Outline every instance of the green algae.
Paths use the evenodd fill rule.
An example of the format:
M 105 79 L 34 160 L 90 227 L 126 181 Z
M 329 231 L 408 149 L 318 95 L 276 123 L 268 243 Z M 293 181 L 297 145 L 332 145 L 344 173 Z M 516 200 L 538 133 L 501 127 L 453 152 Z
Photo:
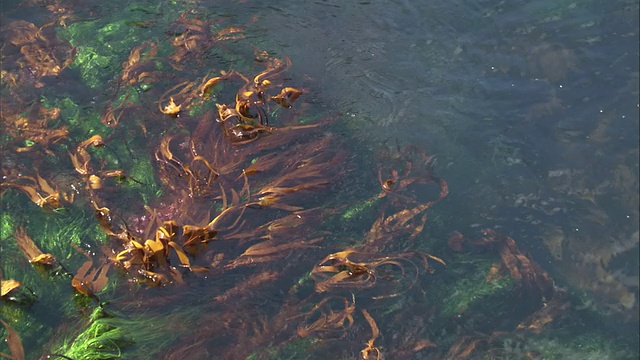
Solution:
M 4 241 L 8 239 L 9 236 L 11 236 L 14 230 L 15 224 L 14 220 L 10 213 L 6 212 L 2 212 L 0 215 L 0 243 L 4 243 Z
M 106 240 L 106 236 L 93 219 L 93 214 L 88 214 L 84 209 L 71 205 L 63 211 L 55 212 L 40 208 L 31 202 L 27 202 L 23 194 L 10 190 L 0 197 L 0 204 L 3 209 L 13 209 L 9 212 L 3 212 L 0 217 L 2 262 L 3 278 L 19 280 L 25 288 L 21 290 L 26 298 L 3 299 L 0 316 L 11 321 L 12 326 L 16 329 L 25 343 L 31 344 L 31 352 L 42 348 L 53 333 L 54 328 L 68 319 L 74 317 L 77 312 L 77 303 L 68 300 L 76 298 L 71 282 L 72 272 L 83 262 L 82 255 L 75 249 L 95 247 Z M 20 251 L 13 235 L 19 225 L 23 228 L 42 252 L 53 254 L 61 265 L 53 268 L 49 268 L 38 264 L 31 264 Z
M 60 118 L 62 123 L 68 126 L 70 138 L 75 142 L 78 143 L 93 135 L 101 135 L 104 139 L 113 133 L 113 129 L 102 124 L 100 112 L 91 107 L 84 107 L 79 105 L 70 96 L 62 97 L 57 97 L 49 96 L 41 98 L 41 103 L 47 108 L 52 108 L 56 107 L 60 109 Z
M 493 298 L 508 297 L 513 290 L 515 283 L 509 276 L 503 276 L 496 279 L 487 279 L 492 265 L 492 261 L 485 259 L 474 258 L 462 260 L 466 262 L 464 270 L 456 269 L 461 263 L 455 260 L 448 262 L 448 269 L 454 268 L 452 271 L 458 272 L 459 277 L 449 284 L 446 288 L 442 289 L 441 296 L 443 296 L 442 305 L 440 312 L 441 316 L 450 317 L 454 317 L 467 312 L 472 308 L 484 307 L 486 311 L 494 312 L 497 309 L 490 309 L 498 303 L 489 299 Z
M 162 195 L 162 190 L 156 180 L 151 162 L 146 159 L 139 159 L 133 162 L 130 171 L 130 177 L 136 181 L 128 181 L 131 190 L 138 193 L 142 199 L 143 203 L 146 204 Z
M 59 35 L 77 49 L 77 53 L 74 62 L 70 65 L 70 69 L 77 69 L 84 83 L 91 89 L 99 89 L 105 87 L 106 83 L 121 69 L 122 62 L 127 58 L 130 51 L 145 37 L 140 27 L 131 25 L 130 20 L 117 20 L 110 22 L 104 19 L 98 19 L 74 23 L 59 30 Z
M 112 359 L 121 357 L 123 348 L 132 343 L 126 336 L 125 332 L 113 323 L 111 315 L 101 307 L 96 307 L 86 321 L 88 324 L 84 325 L 83 329 L 78 335 L 73 338 L 69 338 L 64 340 L 62 345 L 52 353 L 58 353 L 73 359 L 86 360 Z
M 369 215 L 376 210 L 375 205 L 379 203 L 379 197 L 372 197 L 361 202 L 359 202 L 343 211 L 342 215 L 342 219 L 346 221 L 351 221 Z
M 93 309 L 91 314 L 81 319 L 74 332 L 57 340 L 57 344 L 52 349 L 51 353 L 59 353 L 74 359 L 115 359 L 119 358 L 144 360 L 160 358 L 166 349 L 180 340 L 175 334 L 184 332 L 182 328 L 195 321 L 201 315 L 196 309 L 187 307 L 170 313 L 159 314 L 148 308 L 144 313 L 127 313 L 111 307 L 110 303 Z

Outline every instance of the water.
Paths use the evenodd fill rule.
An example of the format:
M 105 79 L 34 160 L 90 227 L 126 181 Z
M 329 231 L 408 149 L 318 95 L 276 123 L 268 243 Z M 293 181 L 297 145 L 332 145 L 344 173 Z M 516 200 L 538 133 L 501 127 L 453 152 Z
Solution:
M 187 290 L 150 289 L 123 296 L 121 290 L 111 290 L 112 309 L 136 336 L 124 356 L 137 356 L 150 348 L 171 359 L 187 353 L 194 358 L 226 358 L 212 352 L 239 338 L 215 332 L 214 322 L 223 321 L 228 333 L 247 327 L 243 322 L 257 322 L 244 344 L 261 356 L 276 350 L 275 358 L 301 358 L 297 345 L 315 359 L 328 350 L 337 357 L 353 358 L 372 333 L 359 308 L 367 308 L 377 320 L 382 336 L 375 341 L 387 357 L 445 358 L 458 338 L 483 333 L 486 344 L 472 353 L 475 358 L 541 356 L 548 358 L 635 358 L 638 353 L 638 170 L 639 142 L 638 1 L 607 2 L 524 1 L 370 2 L 317 1 L 313 3 L 269 2 L 156 2 L 69 4 L 70 21 L 104 29 L 121 17 L 126 19 L 116 38 L 106 30 L 95 37 L 111 45 L 107 50 L 86 42 L 75 46 L 95 46 L 96 67 L 85 71 L 72 67 L 24 97 L 30 101 L 55 96 L 55 90 L 71 94 L 81 109 L 101 110 L 117 91 L 112 79 L 106 86 L 87 90 L 85 82 L 103 83 L 118 74 L 131 49 L 146 38 L 164 42 L 172 37 L 166 26 L 189 7 L 223 20 L 220 26 L 243 26 L 244 37 L 205 54 L 194 72 L 203 77 L 210 69 L 234 69 L 251 74 L 257 68 L 246 61 L 253 46 L 292 60 L 287 84 L 306 88 L 300 107 L 317 116 L 340 113 L 335 130 L 349 145 L 349 164 L 358 170 L 334 186 L 337 193 L 357 203 L 378 192 L 379 153 L 398 144 L 413 144 L 435 158 L 434 172 L 449 183 L 449 196 L 430 210 L 424 231 L 413 246 L 444 258 L 449 265 L 420 283 L 424 298 L 415 294 L 384 303 L 357 298 L 358 316 L 346 337 L 311 345 L 299 340 L 289 349 L 285 338 L 265 339 L 288 300 L 284 290 L 310 270 L 304 268 L 343 246 L 357 244 L 339 238 L 363 236 L 374 217 L 339 224 L 328 247 L 307 252 L 287 269 L 286 276 L 263 292 L 255 292 L 250 299 L 238 299 L 238 312 L 251 306 L 261 308 L 250 321 L 246 316 L 220 316 L 230 306 L 207 302 L 251 273 L 232 272 L 213 283 L 204 279 L 192 280 Z M 501 258 L 495 254 L 469 258 L 449 251 L 445 240 L 455 230 L 477 239 L 482 228 L 494 228 L 514 238 L 520 249 L 552 276 L 557 285 L 568 290 L 572 309 L 567 320 L 553 322 L 543 334 L 501 338 L 495 331 L 511 331 L 531 309 L 516 306 L 520 295 L 500 288 L 476 289 L 469 283 L 474 271 L 486 271 Z M 52 17 L 49 10 L 36 6 L 37 11 L 20 10 L 16 2 L 3 2 L 2 26 L 19 18 L 42 26 Z M 68 309 L 38 331 L 54 342 L 66 319 L 76 319 L 91 306 L 79 303 L 80 310 Z M 18 317 L 13 326 L 26 332 L 25 322 L 42 323 L 42 317 L 53 310 L 36 302 L 30 311 L 2 313 Z M 64 180 L 74 169 L 17 155 L 5 148 L 9 161 L 27 161 Z M 173 325 L 177 339 L 160 341 L 142 328 Z M 112 197 L 132 213 L 142 209 L 135 192 Z M 25 346 L 33 358 L 53 350 L 36 350 L 49 342 L 25 335 Z M 14 70 L 18 50 L 5 40 L 3 70 Z M 122 127 L 139 147 L 147 140 L 128 119 Z M 174 125 L 144 121 L 150 134 Z M 411 196 L 426 198 L 433 195 L 431 188 L 417 188 Z M 481 301 L 474 302 L 457 293 L 460 284 Z M 308 206 L 335 202 L 326 192 Z M 22 219 L 42 210 L 27 207 L 14 219 Z M 71 130 L 74 140 L 81 141 L 87 131 Z M 504 317 L 504 323 L 493 324 L 489 315 Z M 143 111 L 156 111 L 155 104 L 148 100 Z M 469 306 L 451 310 L 445 301 Z M 71 295 L 59 290 L 54 294 L 62 299 Z M 419 341 L 428 339 L 438 345 L 430 347 Z M 150 306 L 153 297 L 167 298 Z M 297 297 L 314 293 L 306 288 Z M 109 54 L 116 59 L 98 62 Z M 5 233 L 2 242 L 13 241 Z M 191 323 L 201 330 L 195 335 Z M 2 97 L 10 98 L 5 86 Z
M 356 120 L 362 120 L 367 134 L 378 141 L 395 138 L 419 145 L 438 157 L 437 172 L 447 179 L 452 190 L 447 205 L 456 215 L 446 220 L 455 228 L 499 226 L 518 238 L 546 267 L 568 282 L 595 289 L 601 267 L 596 257 L 613 267 L 630 285 L 622 306 L 631 310 L 626 316 L 637 319 L 637 312 L 628 297 L 638 298 L 637 271 L 628 261 L 616 265 L 618 257 L 637 257 L 638 251 L 638 146 L 637 1 L 607 3 L 466 1 L 413 3 L 400 1 L 391 3 L 362 2 L 355 4 L 320 2 L 304 6 L 289 4 L 264 17 L 265 26 L 287 53 L 313 54 L 303 65 L 333 102 Z M 606 306 L 621 308 L 621 303 L 601 293 Z M 610 248 L 624 248 L 625 256 Z

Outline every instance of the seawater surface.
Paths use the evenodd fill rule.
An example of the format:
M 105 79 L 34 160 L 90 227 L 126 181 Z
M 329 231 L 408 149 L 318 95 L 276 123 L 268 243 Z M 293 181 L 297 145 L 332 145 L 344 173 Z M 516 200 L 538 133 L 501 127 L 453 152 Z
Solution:
M 197 134 L 200 115 L 169 120 L 158 111 L 158 96 L 189 74 L 205 75 L 233 69 L 251 76 L 263 69 L 252 60 L 255 48 L 293 63 L 283 75 L 286 86 L 305 88 L 290 114 L 284 110 L 269 112 L 273 126 L 287 116 L 334 119 L 324 134 L 349 151 L 334 168 L 342 176 L 317 196 L 304 199 L 304 206 L 331 209 L 329 219 L 316 225 L 325 242 L 303 245 L 273 265 L 219 269 L 208 275 L 185 273 L 185 285 L 154 287 L 132 282 L 131 277 L 112 270 L 108 287 L 99 294 L 106 310 L 94 341 L 119 341 L 100 358 L 161 359 L 293 359 L 358 358 L 369 340 L 369 358 L 469 359 L 634 359 L 638 357 L 639 255 L 639 1 L 290 1 L 59 1 L 18 0 L 2 2 L 3 180 L 32 169 L 79 195 L 68 215 L 44 211 L 13 187 L 2 187 L 2 279 L 15 278 L 33 289 L 35 299 L 11 302 L 4 298 L 0 317 L 18 331 L 29 358 L 70 354 L 71 343 L 86 344 L 72 353 L 80 359 L 99 355 L 85 329 L 95 320 L 96 304 L 85 296 L 76 294 L 60 274 L 35 274 L 30 265 L 7 257 L 22 257 L 14 243 L 16 227 L 25 226 L 44 252 L 51 252 L 69 268 L 78 269 L 84 260 L 82 253 L 97 255 L 114 242 L 98 230 L 92 233 L 75 230 L 95 222 L 91 199 L 80 187 L 68 157 L 78 143 L 97 133 L 126 145 L 99 153 L 105 163 L 153 173 L 155 148 L 166 133 Z M 329 254 L 362 246 L 379 214 L 404 204 L 404 197 L 386 205 L 375 199 L 386 176 L 390 151 L 431 156 L 420 164 L 448 183 L 448 196 L 427 210 L 428 216 L 420 234 L 407 236 L 385 249 L 397 254 L 415 249 L 428 252 L 447 262 L 445 267 L 431 259 L 432 273 L 425 273 L 405 294 L 392 284 L 389 298 L 370 290 L 346 287 L 324 297 L 309 281 L 310 269 Z M 456 231 L 471 241 L 482 237 L 482 229 L 492 229 L 516 241 L 523 273 L 537 265 L 563 294 L 562 306 L 544 297 L 529 305 L 527 286 L 519 286 L 502 250 L 456 251 L 449 240 Z M 8 119 L 17 103 L 61 108 L 54 125 L 68 126 L 69 138 L 44 150 L 15 151 L 17 136 Z M 143 205 L 157 209 L 163 219 L 190 217 L 160 195 L 168 192 L 156 175 L 155 186 L 132 185 L 128 190 L 100 195 L 141 234 L 150 221 Z M 180 71 L 159 63 L 172 55 L 171 42 L 182 33 L 196 29 L 174 24 L 181 16 L 210 20 L 215 31 L 231 26 L 241 28 L 242 36 L 226 38 Z M 158 62 L 147 70 L 162 73 L 150 88 L 138 86 L 134 95 L 123 95 L 125 85 L 118 80 L 132 49 L 148 40 L 159 44 Z M 11 24 L 19 20 L 43 28 L 41 38 L 24 41 L 47 45 L 61 62 L 73 47 L 76 60 L 51 77 L 37 70 Z M 142 104 L 125 113 L 114 131 L 88 124 L 118 101 Z M 206 263 L 212 269 L 246 250 L 224 242 Z M 407 199 L 433 200 L 438 193 L 432 183 L 408 186 Z M 249 208 L 249 227 L 285 214 L 282 208 L 267 214 Z M 193 221 L 205 212 L 220 208 L 194 201 Z M 411 276 L 415 259 L 395 258 Z M 56 245 L 39 240 L 56 228 Z M 400 275 L 394 269 L 380 272 L 378 281 Z M 234 94 L 236 85 L 223 85 L 218 96 Z M 351 306 L 357 309 L 340 321 L 335 315 Z M 302 144 L 280 146 L 283 153 Z M 346 208 L 361 215 L 347 219 Z M 377 335 L 367 314 L 371 315 L 380 331 Z M 58 244 L 68 239 L 75 247 Z M 19 146 L 34 146 L 26 139 Z

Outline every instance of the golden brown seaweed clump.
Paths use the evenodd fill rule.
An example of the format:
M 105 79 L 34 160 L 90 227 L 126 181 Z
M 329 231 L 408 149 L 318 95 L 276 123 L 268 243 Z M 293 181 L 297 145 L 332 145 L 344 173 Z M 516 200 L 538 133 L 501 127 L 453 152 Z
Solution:
M 32 23 L 22 20 L 18 20 L 9 23 L 2 28 L 3 35 L 7 38 L 12 47 L 3 49 L 3 70 L 2 79 L 4 83 L 14 88 L 29 83 L 36 88 L 44 87 L 43 77 L 56 76 L 73 61 L 74 49 L 67 45 L 59 43 L 52 34 L 53 30 L 52 23 L 39 27 Z

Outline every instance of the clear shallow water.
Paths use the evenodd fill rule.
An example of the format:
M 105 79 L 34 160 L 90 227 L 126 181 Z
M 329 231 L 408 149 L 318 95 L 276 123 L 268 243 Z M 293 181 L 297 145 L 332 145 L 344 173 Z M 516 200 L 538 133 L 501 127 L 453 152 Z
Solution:
M 568 169 L 585 170 L 596 164 L 600 171 L 588 175 L 594 183 L 604 179 L 614 165 L 623 162 L 636 174 L 638 88 L 635 2 L 617 2 L 606 5 L 540 2 L 504 4 L 500 2 L 448 2 L 444 4 L 332 4 L 318 2 L 312 5 L 287 5 L 263 17 L 264 26 L 293 57 L 296 52 L 314 55 L 297 65 L 304 68 L 338 107 L 358 120 L 368 123 L 367 133 L 379 139 L 397 138 L 419 144 L 439 156 L 440 171 L 475 170 L 473 175 L 467 173 L 467 179 L 483 179 L 480 186 L 489 186 L 489 182 L 508 176 L 513 190 L 543 191 L 545 180 L 549 191 L 549 171 Z M 621 212 L 636 220 L 634 205 Z M 473 183 L 467 182 L 460 186 L 472 193 Z M 449 178 L 454 182 L 461 178 L 458 174 Z
M 327 3 L 270 5 L 260 23 L 292 57 L 306 57 L 298 65 L 321 85 L 322 93 L 335 106 L 351 116 L 363 132 L 376 141 L 396 139 L 421 146 L 437 158 L 437 172 L 449 181 L 452 192 L 447 202 L 449 214 L 447 225 L 461 229 L 499 225 L 522 242 L 547 268 L 574 285 L 597 288 L 598 257 L 604 259 L 612 253 L 635 260 L 605 262 L 625 280 L 636 304 L 626 301 L 623 312 L 637 322 L 638 186 L 638 5 L 637 1 L 595 2 L 549 2 L 452 1 L 444 2 Z M 605 305 L 620 308 L 618 301 L 601 293 Z
M 368 3 L 318 2 L 301 4 L 271 1 L 266 6 L 249 1 L 225 4 L 194 3 L 194 7 L 213 8 L 231 22 L 246 27 L 245 42 L 292 59 L 291 77 L 305 80 L 307 102 L 327 112 L 341 112 L 350 130 L 344 136 L 353 137 L 373 152 L 397 140 L 403 144 L 414 144 L 437 157 L 435 172 L 449 182 L 450 196 L 433 210 L 426 233 L 442 244 L 450 231 L 459 230 L 471 235 L 480 228 L 497 227 L 511 236 L 562 285 L 590 295 L 575 307 L 593 309 L 584 318 L 614 334 L 638 330 L 638 1 L 572 3 L 543 1 L 510 3 L 496 2 L 402 2 Z M 106 17 L 110 6 L 100 3 L 86 11 L 87 17 Z M 373 164 L 368 175 L 373 181 L 353 187 L 353 193 L 375 184 L 376 168 Z M 147 13 L 148 18 L 172 17 L 160 5 Z M 29 16 L 13 10 L 10 16 L 20 18 Z

